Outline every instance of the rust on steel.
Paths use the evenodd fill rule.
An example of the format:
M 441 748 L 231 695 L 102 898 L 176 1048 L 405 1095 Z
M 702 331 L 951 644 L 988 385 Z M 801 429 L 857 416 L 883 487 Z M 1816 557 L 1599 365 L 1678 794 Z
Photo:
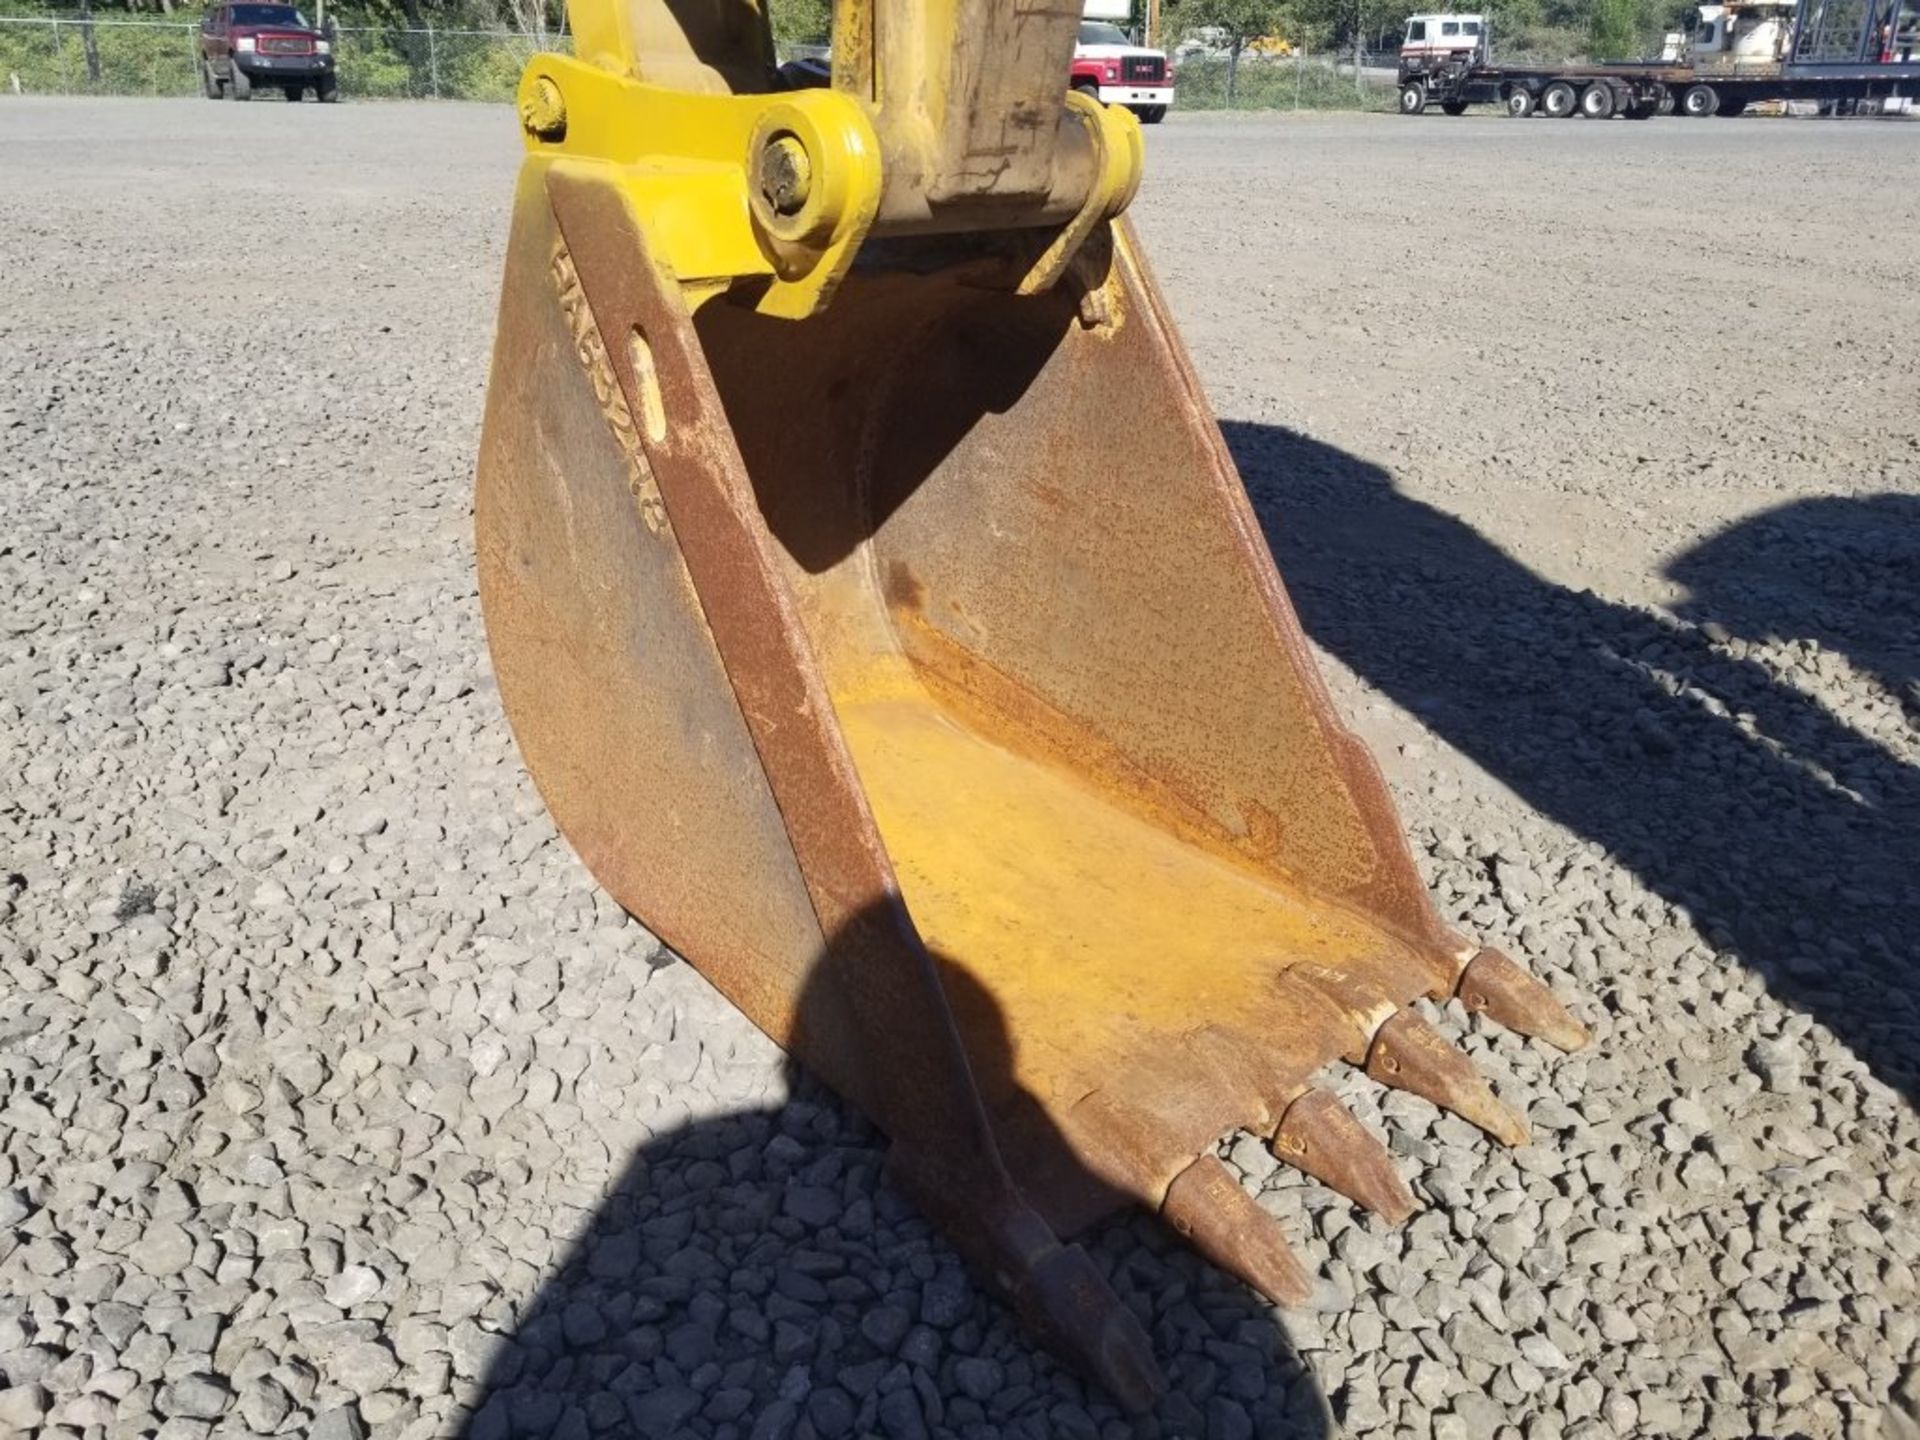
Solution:
M 1500 951 L 1485 949 L 1478 952 L 1462 972 L 1456 993 L 1469 1011 L 1484 1014 L 1509 1029 L 1540 1037 L 1563 1051 L 1574 1051 L 1586 1045 L 1589 1033 L 1542 984 Z
M 1312 1281 L 1288 1246 L 1278 1223 L 1243 1189 L 1239 1178 L 1214 1155 L 1200 1156 L 1171 1183 L 1160 1210 L 1169 1225 L 1216 1265 L 1230 1272 L 1277 1305 L 1303 1304 L 1312 1294 Z
M 1310 1088 L 1288 1107 L 1272 1137 L 1271 1149 L 1276 1158 L 1297 1168 L 1396 1225 L 1406 1220 L 1417 1207 L 1409 1187 L 1399 1174 L 1385 1145 L 1359 1122 L 1331 1093 Z
M 1384 1085 L 1416 1094 L 1472 1123 L 1496 1139 L 1514 1147 L 1528 1142 L 1527 1122 L 1500 1101 L 1466 1055 L 1451 1045 L 1433 1026 L 1412 1011 L 1400 1011 L 1384 1024 L 1375 1038 L 1367 1060 L 1366 1073 Z
M 932 1214 L 951 1214 L 957 1239 L 997 1289 L 1117 1395 L 1143 1403 L 1156 1382 L 1146 1336 L 1077 1248 L 1034 1246 L 1034 1235 L 1053 1235 L 1014 1185 L 997 1152 L 935 970 L 904 909 L 790 600 L 768 556 L 769 543 L 676 289 L 660 284 L 618 196 L 590 184 L 573 184 L 563 167 L 547 177 L 563 284 L 577 278 L 599 342 L 573 345 L 614 443 L 633 515 L 652 540 L 668 546 L 687 587 L 678 595 L 679 620 L 710 664 L 697 679 L 707 701 L 731 701 L 739 717 L 730 768 L 756 765 L 812 913 L 813 957 L 763 967 L 751 957 L 716 955 L 716 982 L 771 1033 L 815 1057 L 823 1073 L 861 1101 L 901 1142 L 892 1159 L 894 1177 Z M 548 711 L 558 699 L 538 677 L 539 659 L 526 656 L 531 682 L 508 698 L 517 728 L 549 730 Z M 725 915 L 696 911 L 676 916 L 669 936 L 698 962 L 708 951 L 702 929 L 729 930 Z M 550 764 L 590 771 L 613 754 L 598 748 L 614 737 L 575 729 Z M 598 612 L 556 616 L 547 604 L 541 650 L 604 624 Z M 615 828 L 594 786 L 571 796 L 594 832 Z M 616 892 L 643 915 L 653 912 L 644 879 L 621 871 Z M 547 543 L 579 553 L 605 536 L 570 528 Z M 529 524 L 538 510 L 570 519 L 571 506 L 548 507 L 530 494 L 511 499 Z M 675 421 L 656 436 L 631 421 L 655 407 Z M 639 646 L 613 646 L 603 658 L 618 668 L 642 658 Z M 489 623 L 497 653 L 516 628 Z M 605 603 L 605 592 L 572 597 L 583 611 Z
M 1443 927 L 1421 892 L 1376 768 L 1338 722 L 1158 295 L 1123 226 L 1080 289 L 1022 298 L 981 282 L 1018 269 L 986 250 L 855 269 L 826 313 L 796 324 L 717 300 L 690 314 L 616 193 L 557 163 L 521 192 L 476 506 L 484 599 L 502 694 L 543 793 L 596 875 L 759 1024 L 879 1121 L 895 1139 L 894 1174 L 1036 1330 L 1115 1392 L 1141 1400 L 1154 1373 L 1144 1335 L 1065 1238 L 1129 1203 L 1159 1212 L 1223 1267 L 1279 1299 L 1305 1293 L 1278 1227 L 1200 1158 L 1236 1130 L 1270 1137 L 1277 1155 L 1392 1219 L 1408 1213 L 1411 1195 L 1379 1140 L 1310 1081 L 1341 1058 L 1517 1143 L 1525 1127 L 1406 1004 L 1451 995 L 1500 1022 L 1578 1044 L 1577 1026 L 1537 983 Z M 1120 455 L 1098 441 L 1104 416 L 1135 438 Z
M 750 283 L 689 297 L 650 248 L 644 215 L 598 161 L 535 155 L 517 191 L 476 490 L 476 545 L 490 646 L 506 712 L 544 799 L 595 877 L 758 1024 L 889 1133 L 891 1175 L 1037 1334 L 1129 1406 L 1149 1405 L 1163 1383 L 1144 1332 L 1072 1237 L 1126 1206 L 1154 1213 L 1222 1268 L 1282 1304 L 1306 1299 L 1312 1279 L 1215 1150 L 1237 1132 L 1264 1137 L 1277 1157 L 1395 1222 L 1413 1212 L 1413 1192 L 1384 1144 L 1316 1080 L 1342 1062 L 1521 1144 L 1526 1123 L 1411 1004 L 1431 998 L 1570 1049 L 1586 1031 L 1536 979 L 1445 926 L 1422 888 L 1379 770 L 1337 715 L 1164 301 L 1126 223 L 1099 221 L 1049 290 L 1017 294 L 1050 230 L 872 241 L 822 311 L 799 321 L 757 313 Z M 880 67 L 888 52 L 856 25 L 844 64 Z M 972 128 L 949 132 L 969 175 Z

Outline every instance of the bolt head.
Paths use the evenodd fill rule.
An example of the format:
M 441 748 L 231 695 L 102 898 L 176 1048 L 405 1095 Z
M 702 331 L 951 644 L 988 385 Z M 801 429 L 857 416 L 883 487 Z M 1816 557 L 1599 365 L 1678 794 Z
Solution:
M 787 217 L 797 214 L 805 206 L 811 187 L 811 164 L 804 145 L 793 135 L 780 135 L 768 142 L 761 152 L 759 168 L 759 191 L 768 208 L 777 215 Z
M 529 133 L 543 140 L 557 140 L 565 135 L 567 119 L 564 101 L 558 86 L 548 77 L 542 76 L 535 79 L 521 99 L 519 110 L 522 127 Z

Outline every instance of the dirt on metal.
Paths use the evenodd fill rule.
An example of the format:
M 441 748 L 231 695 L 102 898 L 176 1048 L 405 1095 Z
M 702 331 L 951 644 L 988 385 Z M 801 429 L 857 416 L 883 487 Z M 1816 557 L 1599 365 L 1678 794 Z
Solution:
M 894 242 L 876 248 L 811 320 L 771 319 L 722 297 L 691 313 L 610 191 L 529 165 L 518 196 L 481 459 L 476 524 L 490 645 L 514 731 L 558 823 L 608 891 L 691 960 L 754 1021 L 875 1118 L 893 1138 L 895 1176 L 1039 1331 L 1131 1405 L 1148 1404 L 1160 1383 L 1142 1331 L 1068 1237 L 1127 1204 L 1156 1211 L 1214 1262 L 1278 1303 L 1301 1301 L 1311 1283 L 1281 1233 L 1212 1153 L 1239 1130 L 1270 1138 L 1277 1156 L 1397 1220 L 1413 1207 L 1380 1142 L 1312 1080 L 1340 1059 L 1519 1145 L 1526 1126 L 1409 1002 L 1455 995 L 1510 1027 L 1572 1049 L 1585 1032 L 1537 981 L 1442 926 L 1421 887 L 1376 766 L 1335 715 L 1227 452 L 1130 231 L 1112 226 L 1051 293 L 1012 294 L 1018 258 L 994 243 Z

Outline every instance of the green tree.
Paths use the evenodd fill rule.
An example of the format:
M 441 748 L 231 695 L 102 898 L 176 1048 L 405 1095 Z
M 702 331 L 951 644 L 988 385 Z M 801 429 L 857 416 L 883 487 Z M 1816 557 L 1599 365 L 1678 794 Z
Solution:
M 1633 58 L 1641 53 L 1651 17 L 1647 0 L 1592 0 L 1587 22 L 1588 47 L 1591 57 L 1597 60 Z
M 1420 0 L 1295 0 L 1291 10 L 1296 21 L 1310 25 L 1325 36 L 1334 50 L 1351 52 L 1357 68 L 1363 51 L 1383 43 L 1389 48 L 1397 48 L 1407 15 L 1424 8 L 1444 9 L 1448 6 L 1423 7 Z M 1462 5 L 1456 8 L 1478 10 L 1478 6 Z
M 1239 62 L 1247 46 L 1254 40 L 1279 28 L 1285 8 L 1276 0 L 1180 0 L 1177 18 L 1184 31 L 1208 30 L 1216 33 L 1228 56 L 1226 96 L 1229 107 L 1233 103 Z
M 769 11 L 772 29 L 776 42 L 787 44 L 822 44 L 828 41 L 831 28 L 832 0 L 771 0 Z

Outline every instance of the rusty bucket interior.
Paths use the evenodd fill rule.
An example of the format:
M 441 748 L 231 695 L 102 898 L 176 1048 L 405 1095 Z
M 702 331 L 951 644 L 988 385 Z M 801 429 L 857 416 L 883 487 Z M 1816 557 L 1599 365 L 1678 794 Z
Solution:
M 796 325 L 717 305 L 699 313 L 697 332 L 847 749 L 916 930 L 937 957 L 970 1051 L 1005 1033 L 1008 1063 L 973 1068 L 1018 1175 L 1026 1122 L 1065 1132 L 1087 1175 L 1157 1205 L 1174 1178 L 1223 1133 L 1271 1128 L 1322 1063 L 1365 1048 L 1369 1006 L 1452 992 L 1462 946 L 1434 926 L 1372 763 L 1337 722 L 1214 425 L 1124 239 L 1115 312 L 1088 325 L 1071 295 L 1021 297 L 967 283 L 966 273 L 853 276 L 826 315 Z M 1029 1192 L 1062 1229 L 1078 1229 L 1105 1205 L 1099 1190 L 1066 1176 Z M 1478 1096 L 1459 1100 L 1502 1138 L 1518 1138 L 1519 1123 Z M 1288 982 L 1325 971 L 1339 983 Z
M 1004 283 L 1006 248 L 991 241 L 901 240 L 868 247 L 825 309 L 803 320 L 767 316 L 736 292 L 694 304 L 655 266 L 629 213 L 551 167 L 528 164 L 516 206 L 475 508 L 483 601 L 503 700 L 531 770 L 560 826 L 602 883 L 767 1031 L 890 1132 L 900 1182 L 1050 1342 L 1132 1404 L 1147 1403 L 1160 1382 L 1137 1325 L 1067 1238 L 1127 1204 L 1158 1212 L 1216 1262 L 1278 1302 L 1301 1300 L 1311 1284 L 1278 1229 L 1215 1156 L 1222 1139 L 1251 1130 L 1285 1159 L 1395 1220 L 1415 1202 L 1383 1144 L 1313 1081 L 1336 1061 L 1445 1105 L 1510 1144 L 1526 1127 L 1410 1002 L 1455 996 L 1510 1026 L 1570 1048 L 1585 1034 L 1540 984 L 1441 925 L 1421 887 L 1377 768 L 1336 716 L 1217 428 L 1128 227 L 1105 226 L 1064 285 L 1026 296 Z

